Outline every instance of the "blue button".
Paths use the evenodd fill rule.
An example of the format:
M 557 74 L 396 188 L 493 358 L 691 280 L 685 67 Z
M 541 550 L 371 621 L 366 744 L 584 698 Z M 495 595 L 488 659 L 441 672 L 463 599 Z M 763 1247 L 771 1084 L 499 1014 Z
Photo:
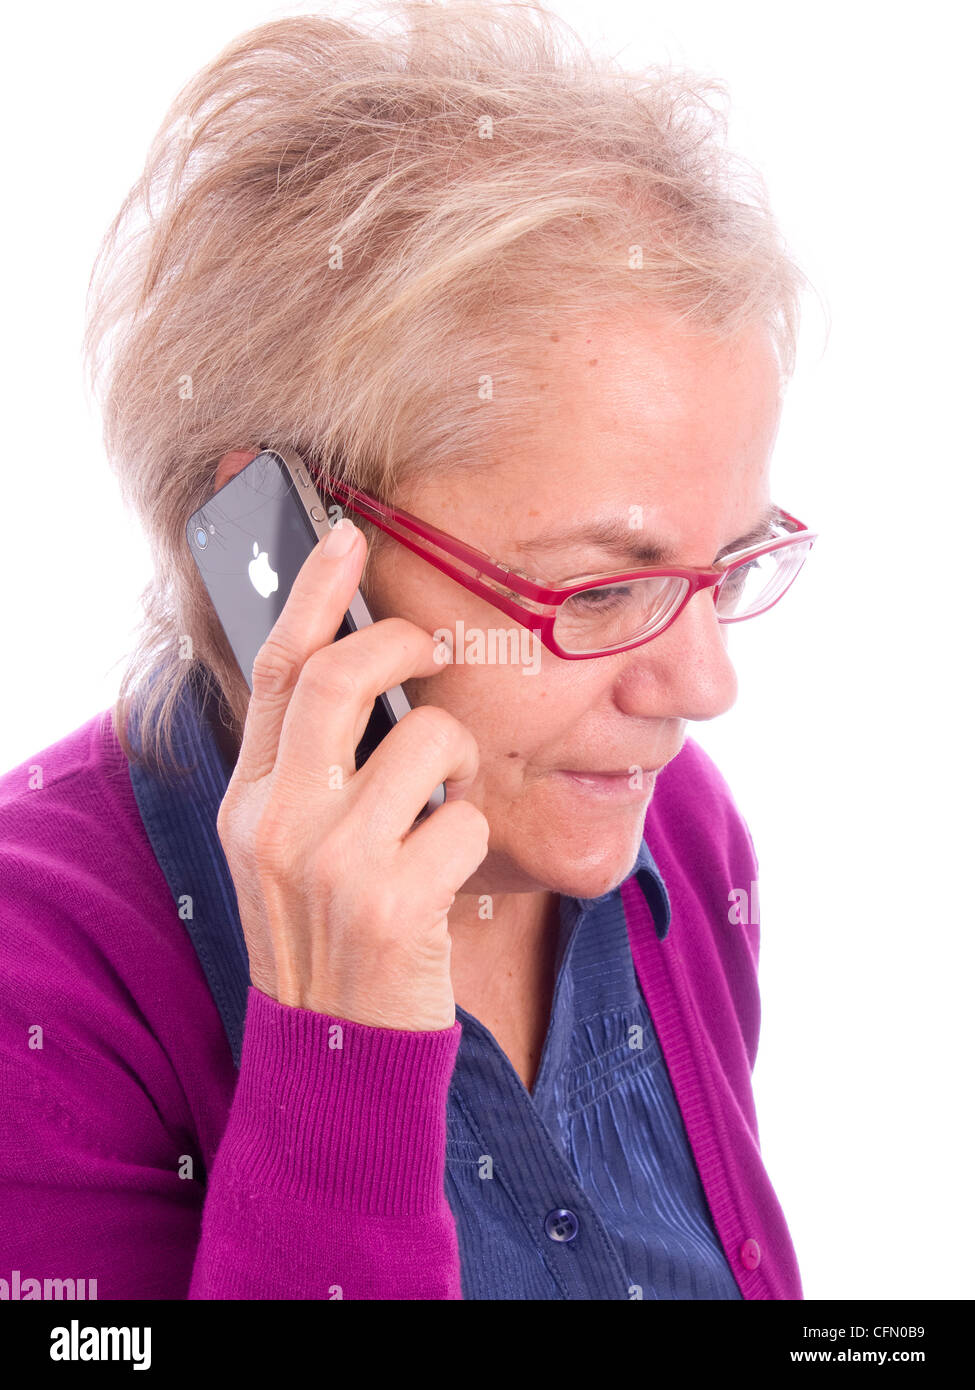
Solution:
M 553 1240 L 563 1242 L 571 1241 L 577 1234 L 579 1227 L 578 1219 L 572 1211 L 565 1209 L 557 1209 L 549 1212 L 545 1219 L 545 1226 L 546 1234 Z

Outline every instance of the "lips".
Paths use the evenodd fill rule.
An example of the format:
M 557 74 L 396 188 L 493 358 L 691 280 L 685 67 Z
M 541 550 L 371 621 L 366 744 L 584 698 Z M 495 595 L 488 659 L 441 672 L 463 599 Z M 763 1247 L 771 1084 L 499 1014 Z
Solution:
M 564 774 L 579 777 L 606 778 L 631 778 L 634 768 L 647 775 L 659 772 L 675 755 L 656 765 L 646 765 L 636 757 L 632 763 L 621 769 L 557 769 Z
M 649 773 L 659 771 L 660 767 L 647 767 L 635 762 L 625 769 L 619 770 L 573 769 L 559 769 L 569 775 L 581 777 L 624 777 L 628 778 L 633 775 L 632 769 L 636 768 L 643 773 Z
M 653 765 L 646 765 L 638 754 L 626 767 L 607 769 L 577 768 L 554 770 L 554 776 L 563 787 L 587 794 L 587 799 L 591 799 L 627 802 L 639 800 L 641 796 L 645 798 L 652 790 L 657 774 L 678 755 L 683 746 L 683 742 L 658 763 Z
M 608 805 L 644 804 L 653 790 L 657 769 L 644 769 L 635 776 L 630 772 L 597 773 L 558 770 L 553 776 L 564 791 L 573 796 L 582 798 L 582 804 L 595 805 L 601 803 Z

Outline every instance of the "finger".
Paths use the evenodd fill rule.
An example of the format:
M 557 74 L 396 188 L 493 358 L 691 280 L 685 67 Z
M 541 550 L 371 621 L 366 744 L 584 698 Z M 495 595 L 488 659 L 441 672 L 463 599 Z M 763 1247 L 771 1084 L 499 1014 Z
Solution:
M 281 612 L 255 659 L 252 675 L 252 689 L 236 770 L 238 779 L 256 780 L 266 775 L 274 765 L 284 716 L 303 666 L 312 653 L 332 642 L 357 587 L 366 551 L 364 536 L 348 519 L 344 519 L 319 542 L 303 563 Z M 344 550 L 342 544 L 351 538 L 353 544 Z
M 468 801 L 455 801 L 439 807 L 409 835 L 403 846 L 401 862 L 405 867 L 403 890 L 413 904 L 427 900 L 435 913 L 447 913 L 456 894 L 481 865 L 489 850 L 489 825 L 483 814 Z
M 304 665 L 282 720 L 275 770 L 283 783 L 310 798 L 325 790 L 342 790 L 356 779 L 355 752 L 377 696 L 410 677 L 430 676 L 442 668 L 441 648 L 431 633 L 403 618 L 387 618 L 345 636 L 312 654 Z
M 440 782 L 458 781 L 468 788 L 475 777 L 479 763 L 479 750 L 475 737 L 455 718 L 438 706 L 424 705 L 411 710 L 387 735 L 352 781 L 356 807 L 379 836 L 401 839 L 410 833 L 413 823 Z

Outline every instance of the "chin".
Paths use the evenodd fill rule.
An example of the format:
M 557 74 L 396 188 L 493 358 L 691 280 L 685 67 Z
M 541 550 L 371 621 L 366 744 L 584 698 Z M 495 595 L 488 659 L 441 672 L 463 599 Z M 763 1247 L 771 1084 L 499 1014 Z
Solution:
M 589 821 L 574 817 L 571 824 L 551 816 L 539 823 L 534 832 L 529 828 L 497 848 L 524 884 L 579 898 L 597 897 L 617 887 L 630 873 L 640 848 L 646 807 L 634 811 L 631 807 L 625 815 L 618 809 L 615 817 Z
M 632 855 L 615 856 L 612 864 L 604 862 L 590 867 L 567 863 L 557 867 L 551 877 L 559 881 L 548 884 L 552 889 L 563 895 L 586 899 L 600 896 L 618 887 L 631 871 L 639 846 L 635 844 Z

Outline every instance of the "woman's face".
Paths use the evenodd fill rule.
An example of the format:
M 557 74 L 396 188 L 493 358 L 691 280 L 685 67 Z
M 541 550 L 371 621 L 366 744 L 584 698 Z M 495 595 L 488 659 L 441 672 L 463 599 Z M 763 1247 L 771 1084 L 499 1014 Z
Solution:
M 707 566 L 751 530 L 769 503 L 769 461 L 779 421 L 781 380 L 770 340 L 759 328 L 724 344 L 617 317 L 547 343 L 537 370 L 538 415 L 529 443 L 501 443 L 488 466 L 409 489 L 395 499 L 401 506 L 542 582 L 554 585 L 578 575 L 641 567 L 630 547 L 655 542 L 665 546 L 677 566 Z M 736 676 L 726 647 L 729 628 L 718 623 L 711 589 L 697 594 L 667 631 L 642 647 L 593 660 L 565 661 L 539 646 L 527 664 L 456 661 L 434 676 L 403 683 L 410 702 L 444 706 L 475 735 L 480 751 L 479 775 L 466 796 L 485 813 L 491 828 L 489 853 L 467 892 L 554 890 L 580 897 L 597 896 L 622 882 L 636 858 L 656 772 L 680 751 L 689 721 L 709 720 L 729 710 L 737 695 Z M 392 540 L 372 558 L 365 592 L 374 618 L 402 615 L 430 631 L 513 629 L 513 621 Z M 628 772 L 635 764 L 648 774 L 636 789 L 626 775 L 611 786 L 583 784 L 566 774 Z M 617 522 L 620 541 L 596 544 L 586 537 L 587 526 Z

